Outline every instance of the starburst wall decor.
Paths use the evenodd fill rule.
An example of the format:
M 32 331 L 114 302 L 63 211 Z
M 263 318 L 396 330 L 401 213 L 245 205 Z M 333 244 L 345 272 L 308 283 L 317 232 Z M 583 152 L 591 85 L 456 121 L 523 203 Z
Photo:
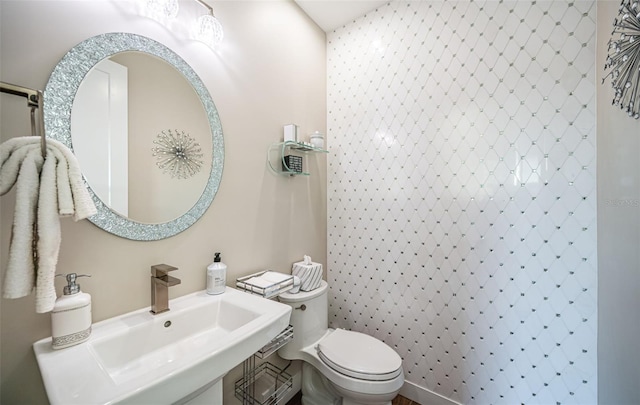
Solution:
M 195 139 L 185 132 L 166 130 L 157 135 L 157 139 L 152 142 L 157 146 L 152 148 L 153 155 L 157 158 L 156 165 L 165 173 L 169 173 L 172 178 L 185 179 L 189 178 L 199 172 L 203 164 L 203 155 L 201 146 L 197 143 Z
M 619 14 L 614 20 L 612 36 L 608 43 L 608 54 L 604 70 L 610 70 L 603 80 L 611 77 L 611 83 L 615 93 L 612 104 L 617 106 L 626 111 L 629 116 L 638 119 L 640 115 L 640 96 L 639 92 L 640 80 L 640 6 L 639 0 L 622 0 L 619 9 Z

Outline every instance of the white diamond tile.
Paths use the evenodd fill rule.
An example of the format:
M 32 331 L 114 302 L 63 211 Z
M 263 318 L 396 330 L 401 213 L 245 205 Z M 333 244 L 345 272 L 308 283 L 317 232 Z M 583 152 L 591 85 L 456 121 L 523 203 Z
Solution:
M 394 347 L 402 355 L 407 380 L 464 404 L 544 403 L 575 404 L 596 403 L 596 314 L 594 82 L 595 1 L 508 1 L 436 2 L 410 1 L 391 3 L 328 35 L 328 145 L 332 152 L 328 162 L 328 278 L 330 282 L 330 320 L 333 327 L 346 327 L 372 334 Z

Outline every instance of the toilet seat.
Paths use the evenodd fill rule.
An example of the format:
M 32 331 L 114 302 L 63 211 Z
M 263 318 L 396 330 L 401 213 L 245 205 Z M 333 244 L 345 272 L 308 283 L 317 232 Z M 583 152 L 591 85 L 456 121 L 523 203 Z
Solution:
M 380 340 L 362 333 L 340 329 L 336 329 L 318 343 L 316 349 L 321 360 L 328 366 L 338 372 L 354 378 L 370 381 L 381 381 L 394 379 L 402 373 L 402 360 L 396 352 Z

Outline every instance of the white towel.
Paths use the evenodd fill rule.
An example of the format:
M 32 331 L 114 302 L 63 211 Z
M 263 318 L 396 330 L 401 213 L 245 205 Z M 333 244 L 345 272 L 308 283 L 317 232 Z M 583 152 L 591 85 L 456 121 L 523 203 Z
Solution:
M 33 149 L 38 147 L 32 144 L 19 145 L 14 148 L 15 143 L 12 139 L 0 145 L 0 168 L 2 171 L 2 176 L 0 176 L 0 195 L 3 195 L 9 191 L 16 183 L 19 173 L 21 165 L 27 154 Z
M 260 288 L 267 288 L 273 285 L 274 283 L 270 281 L 266 280 L 259 276 L 255 276 L 257 277 L 252 277 L 245 282 L 253 286 L 256 286 Z
M 291 275 L 286 274 L 273 271 L 267 271 L 261 275 L 262 278 L 267 281 L 272 283 L 279 283 L 285 281 L 291 281 Z
M 266 297 L 270 297 L 274 292 L 283 292 L 289 289 L 293 286 L 293 276 L 273 271 L 267 271 L 259 276 L 254 276 L 243 282 L 241 288 L 262 294 Z
M 56 167 L 59 163 L 52 148 L 48 148 L 47 153 L 40 177 L 40 184 L 38 200 L 37 223 L 37 262 L 35 304 L 37 313 L 49 312 L 53 309 L 57 298 L 54 283 L 61 239 L 60 222 L 58 218 L 58 204 L 56 179 L 57 175 Z
M 68 165 L 65 157 L 58 148 L 48 148 L 48 153 L 53 153 L 56 159 L 55 166 L 57 197 L 58 211 L 60 216 L 72 216 L 75 212 L 75 208 L 73 198 L 73 194 L 69 180 L 69 174 Z
M 95 214 L 96 209 L 86 188 L 75 156 L 68 148 L 59 142 L 48 139 L 46 160 L 42 156 L 39 137 L 22 137 L 9 140 L 0 145 L 0 196 L 6 193 L 16 184 L 16 203 L 7 270 L 3 287 L 3 298 L 19 298 L 30 294 L 35 288 L 36 296 L 36 312 L 41 313 L 50 311 L 55 303 L 56 295 L 53 281 L 55 276 L 61 238 L 60 225 L 58 217 L 72 215 L 76 221 Z
M 56 147 L 56 152 L 60 152 L 64 158 L 63 162 L 66 162 L 68 170 L 66 170 L 68 178 L 67 180 L 70 185 L 72 191 L 74 212 L 73 217 L 75 221 L 81 220 L 89 217 L 97 213 L 96 207 L 87 190 L 78 161 L 73 153 L 63 144 L 55 140 L 48 139 L 47 143 Z M 60 215 L 66 215 L 61 212 Z
M 31 294 L 35 283 L 34 241 L 39 183 L 38 177 L 43 163 L 41 152 L 36 148 L 31 148 L 21 161 L 19 175 L 16 170 L 16 201 L 7 268 L 5 275 L 3 287 L 3 298 L 19 298 Z M 0 178 L 5 178 L 5 164 L 0 169 Z

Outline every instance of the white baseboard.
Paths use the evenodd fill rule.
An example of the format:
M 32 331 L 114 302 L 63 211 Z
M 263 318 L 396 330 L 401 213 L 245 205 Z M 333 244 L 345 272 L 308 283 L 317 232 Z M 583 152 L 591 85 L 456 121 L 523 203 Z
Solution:
M 405 397 L 422 405 L 462 405 L 450 399 L 429 390 L 414 383 L 406 381 L 400 391 L 400 395 Z

